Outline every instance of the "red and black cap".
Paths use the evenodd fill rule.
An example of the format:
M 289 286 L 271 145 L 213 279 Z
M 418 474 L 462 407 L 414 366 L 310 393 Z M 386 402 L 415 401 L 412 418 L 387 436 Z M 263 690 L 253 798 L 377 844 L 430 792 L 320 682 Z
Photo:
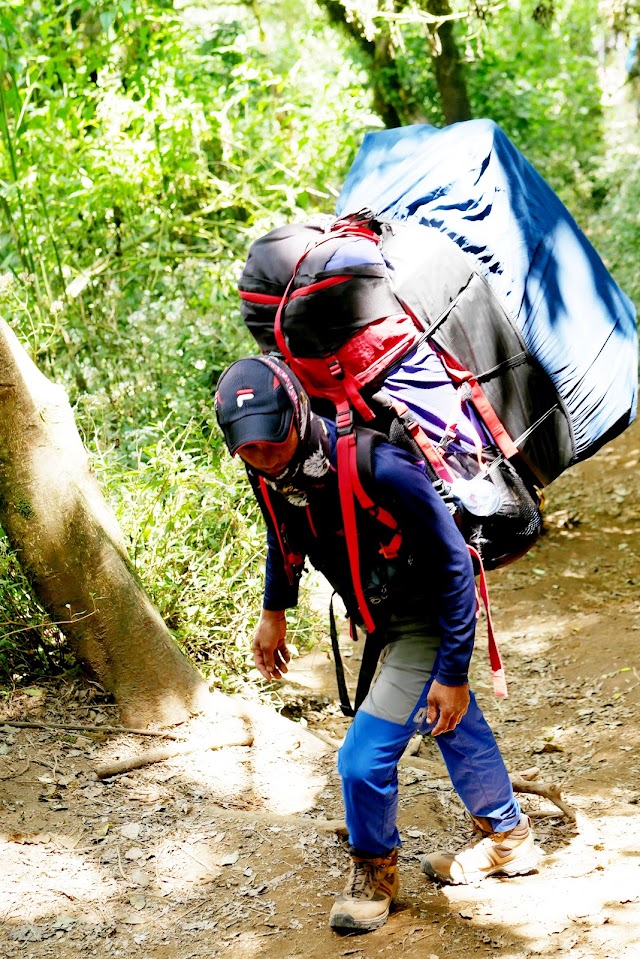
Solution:
M 215 412 L 229 451 L 233 456 L 242 446 L 252 443 L 283 443 L 288 438 L 293 422 L 301 437 L 306 431 L 306 422 L 308 418 L 308 399 L 295 375 L 281 362 L 272 357 L 264 356 L 242 358 L 230 365 L 223 373 L 218 382 L 215 395 Z

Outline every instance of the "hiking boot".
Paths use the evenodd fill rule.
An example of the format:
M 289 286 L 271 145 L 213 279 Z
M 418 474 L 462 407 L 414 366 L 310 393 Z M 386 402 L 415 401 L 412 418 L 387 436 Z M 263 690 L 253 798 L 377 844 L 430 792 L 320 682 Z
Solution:
M 541 858 L 541 852 L 534 842 L 530 819 L 523 815 L 516 827 L 506 832 L 493 832 L 487 819 L 473 818 L 477 838 L 458 852 L 438 851 L 421 859 L 422 872 L 434 879 L 451 884 L 470 884 L 496 874 L 509 876 L 522 875 L 535 871 Z
M 353 855 L 350 873 L 344 890 L 337 898 L 331 910 L 329 923 L 332 928 L 340 930 L 357 930 L 364 932 L 375 930 L 386 922 L 391 904 L 398 895 L 399 883 L 397 864 L 398 851 L 394 850 L 389 855 L 382 857 L 365 857 Z

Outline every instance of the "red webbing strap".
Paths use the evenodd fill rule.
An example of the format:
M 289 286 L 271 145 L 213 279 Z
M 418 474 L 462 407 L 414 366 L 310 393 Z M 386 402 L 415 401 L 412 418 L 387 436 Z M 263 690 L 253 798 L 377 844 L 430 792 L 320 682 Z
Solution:
M 247 291 L 239 290 L 239 294 L 240 298 L 248 302 L 265 305 L 277 305 L 280 303 L 281 297 L 276 295 L 263 294 L 259 293 L 255 293 Z
M 337 235 L 339 236 L 343 234 L 357 238 L 367 238 L 379 245 L 381 237 L 369 228 L 361 224 L 357 224 L 353 222 L 350 223 L 348 216 L 342 220 L 337 220 L 332 226 L 330 230 L 331 239 Z
M 449 469 L 444 458 L 417 421 L 413 417 L 411 422 L 405 422 L 405 424 L 426 458 L 441 479 L 448 483 L 453 482 L 455 478 Z M 408 411 L 408 407 L 404 404 L 394 399 L 391 405 L 400 418 Z
M 302 557 L 294 553 L 286 548 L 282 533 L 271 499 L 269 492 L 269 488 L 264 478 L 260 475 L 259 480 L 260 490 L 266 505 L 274 527 L 283 559 L 285 569 L 290 585 L 294 585 L 295 581 L 294 566 L 300 564 Z
M 341 388 L 344 397 L 366 422 L 374 419 L 375 415 L 364 400 L 360 392 L 357 379 L 349 372 L 344 370 L 338 358 L 333 355 L 323 358 L 327 369 L 333 378 L 336 385 Z M 334 397 L 334 403 L 338 412 L 344 408 L 344 403 Z
M 496 444 L 506 458 L 510 458 L 518 454 L 518 449 L 490 403 L 477 380 L 471 372 L 465 369 L 449 354 L 439 348 L 437 352 L 448 374 L 454 382 L 468 386 L 473 404 L 483 420 Z
M 338 437 L 336 449 L 339 492 L 346 543 L 356 601 L 364 622 L 367 632 L 371 633 L 375 631 L 375 624 L 373 620 L 364 595 L 361 577 L 358 534 L 355 509 L 355 502 L 351 478 L 352 449 L 355 457 L 355 434 L 352 432 Z
M 496 639 L 492 621 L 487 581 L 486 576 L 480 555 L 472 546 L 468 545 L 469 554 L 477 561 L 479 569 L 479 591 L 487 617 L 488 647 L 494 693 L 497 697 L 504 698 L 508 696 L 507 686 L 504 668 Z
M 281 299 L 277 310 L 274 322 L 274 334 L 278 348 L 288 363 L 291 363 L 293 356 L 286 342 L 282 329 L 281 321 L 282 313 L 287 301 L 288 292 L 294 281 L 298 265 L 299 261 Z
M 402 543 L 402 535 L 399 529 L 398 524 L 393 515 L 373 501 L 364 488 L 361 481 L 357 463 L 356 442 L 350 450 L 351 460 L 350 464 L 352 481 L 354 493 L 361 507 L 372 515 L 374 519 L 389 529 L 394 534 L 388 543 L 381 546 L 379 552 L 387 559 L 393 559 L 397 557 Z
M 289 300 L 303 296 L 309 295 L 320 290 L 341 284 L 353 278 L 353 275 L 336 275 L 306 286 L 298 288 L 290 295 Z

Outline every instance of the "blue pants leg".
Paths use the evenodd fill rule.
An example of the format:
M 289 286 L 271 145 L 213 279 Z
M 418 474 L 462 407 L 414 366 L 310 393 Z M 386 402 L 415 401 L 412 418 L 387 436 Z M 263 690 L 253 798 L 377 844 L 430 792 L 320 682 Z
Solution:
M 338 767 L 342 780 L 347 826 L 352 847 L 360 852 L 381 856 L 401 843 L 396 823 L 398 798 L 397 763 L 414 732 L 429 732 L 425 725 L 426 703 L 438 641 L 432 641 L 430 652 L 423 636 L 410 636 L 387 647 L 378 678 L 354 719 L 338 757 Z M 508 774 L 492 732 L 472 695 L 469 710 L 455 730 L 437 737 L 436 741 L 444 758 L 453 786 L 467 809 L 475 816 L 487 818 L 495 831 L 506 831 L 518 824 L 521 809 L 514 796 Z

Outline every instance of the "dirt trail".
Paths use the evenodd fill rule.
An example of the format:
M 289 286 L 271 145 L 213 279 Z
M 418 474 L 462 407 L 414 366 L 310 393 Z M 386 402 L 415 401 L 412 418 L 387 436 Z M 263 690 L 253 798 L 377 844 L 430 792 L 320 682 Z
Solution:
M 524 796 L 546 856 L 538 874 L 509 880 L 491 879 L 473 888 L 438 888 L 421 875 L 418 856 L 432 847 L 465 842 L 469 832 L 432 741 L 422 742 L 419 766 L 401 768 L 402 891 L 398 907 L 384 928 L 367 936 L 338 937 L 325 924 L 332 897 L 342 887 L 346 859 L 340 840 L 316 821 L 342 817 L 334 751 L 320 743 L 309 745 L 299 727 L 278 720 L 252 747 L 194 754 L 99 783 L 94 775 L 97 763 L 156 745 L 126 736 L 17 729 L 1 721 L 23 719 L 100 725 L 114 721 L 114 709 L 89 685 L 62 683 L 15 693 L 0 713 L 0 875 L 0 954 L 7 959 L 54 956 L 69 959 L 89 952 L 97 957 L 275 959 L 279 957 L 370 957 L 402 954 L 403 959 L 466 959 L 470 956 L 569 956 L 573 959 L 638 959 L 640 955 L 640 731 L 640 596 L 640 506 L 636 499 L 640 430 L 638 424 L 596 458 L 565 475 L 548 493 L 547 534 L 527 558 L 491 576 L 493 608 L 510 681 L 510 699 L 498 703 L 491 694 L 482 623 L 473 668 L 474 686 L 496 732 L 511 772 L 538 765 L 544 780 L 558 783 L 579 814 L 576 828 L 566 822 L 548 801 Z M 334 703 L 333 675 L 323 647 L 296 664 L 294 679 L 281 691 L 289 714 L 338 738 L 346 727 Z

